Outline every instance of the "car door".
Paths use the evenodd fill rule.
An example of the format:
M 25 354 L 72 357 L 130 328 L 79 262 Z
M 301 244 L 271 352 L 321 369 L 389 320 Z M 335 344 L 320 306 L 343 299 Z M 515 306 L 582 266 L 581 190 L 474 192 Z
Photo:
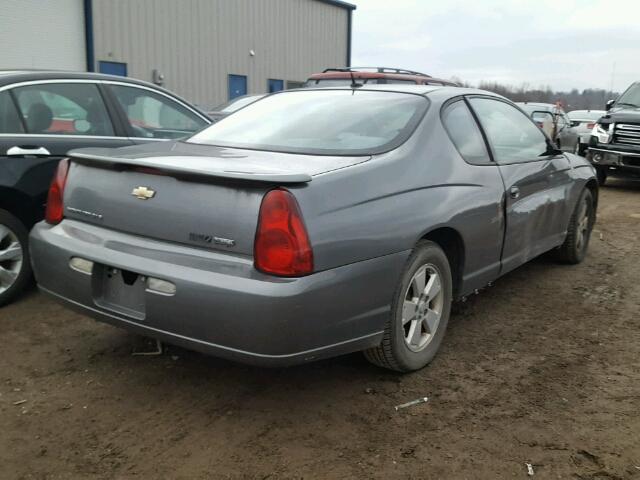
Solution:
M 126 136 L 118 136 L 122 129 L 114 123 L 98 84 L 88 81 L 74 81 L 50 80 L 25 83 L 5 87 L 0 91 L 1 101 L 14 121 L 0 133 L 0 162 L 2 186 L 24 195 L 24 203 L 21 207 L 25 217 L 35 221 L 41 218 L 49 184 L 59 160 L 68 154 L 69 150 L 85 147 L 118 147 L 133 144 Z M 17 114 L 17 124 L 13 116 Z
M 502 257 L 502 273 L 509 271 L 536 256 L 562 243 L 566 231 L 569 205 L 566 201 L 571 184 L 569 173 L 571 167 L 567 158 L 558 153 L 544 134 L 527 115 L 506 101 L 494 98 L 477 96 L 468 98 L 483 129 L 504 182 L 505 192 L 505 213 L 506 223 Z
M 576 127 L 573 127 L 569 118 L 562 112 L 557 115 L 558 131 L 558 145 L 561 150 L 569 152 L 574 152 L 576 149 L 576 145 L 578 141 L 578 136 Z
M 173 140 L 189 136 L 211 124 L 211 120 L 194 109 L 163 92 L 145 87 L 108 82 L 105 86 L 118 109 L 131 139 L 136 143 L 144 143 L 161 140 Z

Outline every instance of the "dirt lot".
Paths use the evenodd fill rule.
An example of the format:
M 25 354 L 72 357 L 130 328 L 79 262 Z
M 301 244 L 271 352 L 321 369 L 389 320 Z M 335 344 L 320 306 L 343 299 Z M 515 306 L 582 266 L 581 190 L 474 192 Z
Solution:
M 401 376 L 371 367 L 357 354 L 291 369 L 268 370 L 246 367 L 175 348 L 160 357 L 131 357 L 131 350 L 145 345 L 144 339 L 74 314 L 34 291 L 0 312 L 0 479 L 56 479 L 355 478 L 447 478 L 464 479 L 528 478 L 525 462 L 533 464 L 536 478 L 623 479 L 640 478 L 640 183 L 613 181 L 601 191 L 599 218 L 587 262 L 570 268 L 543 257 L 499 280 L 495 286 L 459 306 L 438 358 L 422 372 Z M 430 402 L 395 413 L 394 405 L 427 395 Z

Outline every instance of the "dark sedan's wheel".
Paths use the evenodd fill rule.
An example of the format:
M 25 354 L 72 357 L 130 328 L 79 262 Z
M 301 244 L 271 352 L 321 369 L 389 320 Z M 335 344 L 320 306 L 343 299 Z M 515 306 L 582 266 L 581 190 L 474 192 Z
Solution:
M 582 192 L 570 221 L 565 241 L 559 251 L 559 259 L 567 263 L 576 264 L 582 262 L 586 254 L 591 234 L 595 220 L 595 211 L 593 197 L 590 190 L 586 189 Z
M 450 315 L 452 296 L 452 282 L 450 266 L 447 257 L 438 245 L 429 241 L 423 241 L 418 244 L 409 258 L 393 299 L 391 316 L 387 323 L 382 343 L 376 347 L 365 351 L 366 358 L 373 363 L 382 367 L 402 372 L 417 370 L 428 364 L 435 355 L 442 341 Z
M 0 210 L 0 306 L 7 304 L 25 287 L 31 275 L 31 268 L 28 256 L 28 245 L 27 241 L 28 235 L 27 231 L 23 224 L 15 216 L 4 210 Z
M 596 175 L 598 183 L 601 186 L 605 185 L 608 175 L 606 168 L 597 166 L 599 167 L 595 167 L 596 169 Z

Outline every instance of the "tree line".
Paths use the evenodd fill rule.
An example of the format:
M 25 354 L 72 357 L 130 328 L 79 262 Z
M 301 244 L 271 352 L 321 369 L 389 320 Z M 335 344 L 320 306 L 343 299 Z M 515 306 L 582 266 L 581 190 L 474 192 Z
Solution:
M 555 104 L 559 102 L 565 111 L 594 109 L 599 110 L 604 110 L 606 102 L 610 99 L 615 99 L 619 93 L 601 89 L 585 89 L 581 91 L 575 88 L 569 91 L 554 91 L 548 86 L 533 88 L 529 84 L 525 83 L 518 87 L 492 82 L 480 81 L 478 88 L 494 92 L 503 96 L 515 102 L 538 102 Z M 456 78 L 452 79 L 465 87 L 474 87 L 473 85 Z

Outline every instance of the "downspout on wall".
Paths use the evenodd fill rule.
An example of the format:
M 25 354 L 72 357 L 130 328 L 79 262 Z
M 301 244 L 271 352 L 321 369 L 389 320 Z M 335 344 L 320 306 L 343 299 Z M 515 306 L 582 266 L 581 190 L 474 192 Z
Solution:
M 85 39 L 86 61 L 86 68 L 89 73 L 95 71 L 94 45 L 93 26 L 93 17 L 92 0 L 83 0 L 84 8 Z

